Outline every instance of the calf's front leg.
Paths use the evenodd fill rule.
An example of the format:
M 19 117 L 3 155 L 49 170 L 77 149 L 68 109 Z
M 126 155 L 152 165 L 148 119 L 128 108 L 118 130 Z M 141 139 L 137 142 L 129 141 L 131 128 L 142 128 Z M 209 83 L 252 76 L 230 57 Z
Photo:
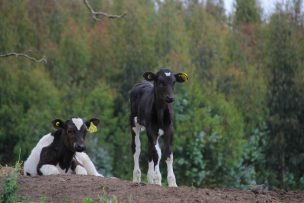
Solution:
M 148 148 L 149 158 L 147 179 L 149 184 L 154 184 L 161 185 L 161 179 L 162 179 L 159 167 L 159 165 L 161 157 L 161 152 L 158 141 L 158 136 L 155 142 L 150 134 L 149 139 Z
M 77 159 L 74 158 L 72 161 L 71 165 L 71 169 L 74 171 L 76 175 L 88 175 L 87 171 L 83 166 L 83 165 L 78 162 Z
M 75 158 L 86 171 L 87 173 L 87 175 L 91 175 L 103 177 L 103 175 L 98 173 L 98 170 L 97 172 L 96 168 L 91 160 L 88 155 L 84 152 L 76 152 Z M 80 170 L 84 171 L 81 169 L 77 169 L 77 171 L 83 175 L 85 175 L 84 172 L 80 172 L 79 170 Z
M 171 149 L 173 133 L 172 134 L 172 129 L 168 129 L 165 133 L 165 158 L 167 166 L 167 178 L 168 186 L 171 187 L 177 187 L 176 180 L 173 170 L 173 153 Z
M 41 166 L 39 170 L 42 173 L 39 175 L 56 175 L 60 174 L 60 173 L 56 166 L 48 164 L 45 164 Z
M 177 187 L 176 180 L 173 170 L 173 153 L 171 153 L 169 157 L 166 159 L 167 169 L 167 176 L 168 186 L 171 187 Z
M 75 169 L 75 173 L 78 175 L 88 175 L 86 169 L 83 167 L 79 165 L 77 165 Z

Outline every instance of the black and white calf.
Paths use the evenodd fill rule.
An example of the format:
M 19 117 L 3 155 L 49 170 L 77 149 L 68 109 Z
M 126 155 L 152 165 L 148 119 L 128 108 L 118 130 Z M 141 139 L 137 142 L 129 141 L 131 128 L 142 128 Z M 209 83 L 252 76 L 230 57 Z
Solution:
M 187 74 L 181 73 L 173 74 L 169 69 L 160 69 L 156 74 L 151 72 L 144 73 L 143 77 L 147 80 L 134 86 L 130 92 L 130 96 L 131 110 L 130 121 L 132 137 L 132 150 L 134 159 L 133 182 L 141 182 L 141 171 L 139 165 L 139 158 L 141 149 L 140 134 L 141 128 L 145 127 L 148 138 L 148 153 L 149 165 L 147 177 L 148 177 L 148 183 L 161 185 L 161 174 L 159 169 L 159 165 L 161 157 L 161 150 L 159 146 L 159 137 L 163 135 L 165 148 L 164 155 L 167 166 L 167 179 L 169 187 L 177 187 L 175 176 L 173 170 L 173 154 L 171 148 L 173 133 L 173 114 L 172 103 L 174 99 L 173 93 L 175 82 L 185 82 L 188 78 Z M 146 81 L 153 81 L 153 84 Z
M 55 119 L 52 123 L 57 130 L 54 132 L 48 134 L 41 138 L 36 146 L 32 150 L 30 155 L 24 164 L 24 175 L 32 176 L 41 175 L 68 174 L 94 175 L 99 176 L 103 176 L 98 173 L 94 165 L 88 156 L 84 151 L 86 147 L 84 142 L 87 131 L 92 132 L 97 130 L 96 126 L 97 126 L 100 120 L 93 118 L 85 122 L 80 118 L 73 118 L 70 120 L 63 121 L 59 119 Z

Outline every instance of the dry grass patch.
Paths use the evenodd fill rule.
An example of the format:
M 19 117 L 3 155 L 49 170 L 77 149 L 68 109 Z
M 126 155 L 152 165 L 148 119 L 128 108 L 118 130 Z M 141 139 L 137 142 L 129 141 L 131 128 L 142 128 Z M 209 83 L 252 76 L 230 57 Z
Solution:
M 7 176 L 11 173 L 16 171 L 17 170 L 13 167 L 8 166 L 4 166 L 0 165 L 0 177 Z

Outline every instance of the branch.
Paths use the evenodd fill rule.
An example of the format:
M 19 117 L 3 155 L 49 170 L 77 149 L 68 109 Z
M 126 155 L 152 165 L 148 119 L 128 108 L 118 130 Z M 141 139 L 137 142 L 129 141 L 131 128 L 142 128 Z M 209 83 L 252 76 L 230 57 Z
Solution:
M 7 57 L 11 56 L 20 57 L 18 56 L 24 57 L 33 61 L 37 63 L 47 63 L 47 60 L 45 56 L 44 55 L 41 59 L 37 59 L 28 55 L 24 53 L 23 53 L 9 52 L 11 53 L 1 54 L 0 53 L 0 57 Z
M 93 10 L 93 9 L 89 3 L 88 0 L 83 0 L 84 2 L 84 3 L 91 13 L 93 18 L 98 21 L 101 21 L 103 17 L 106 17 L 110 19 L 119 18 L 125 17 L 124 16 L 128 13 L 124 12 L 124 13 L 120 15 L 116 15 L 108 14 L 104 12 L 98 11 L 97 12 Z

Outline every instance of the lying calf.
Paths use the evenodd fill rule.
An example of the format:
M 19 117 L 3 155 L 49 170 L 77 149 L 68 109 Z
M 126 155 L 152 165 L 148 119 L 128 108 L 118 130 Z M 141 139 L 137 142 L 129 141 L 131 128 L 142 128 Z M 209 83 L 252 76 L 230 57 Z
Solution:
M 88 175 L 103 176 L 98 173 L 94 165 L 86 153 L 82 152 L 86 149 L 84 141 L 87 132 L 93 132 L 97 131 L 98 119 L 93 118 L 85 122 L 80 118 L 72 118 L 71 120 L 67 120 L 64 122 L 58 118 L 51 122 L 57 130 L 54 132 L 46 135 L 40 139 L 38 143 L 33 149 L 30 155 L 24 164 L 24 175 L 32 176 L 41 175 L 66 174 L 75 174 Z

